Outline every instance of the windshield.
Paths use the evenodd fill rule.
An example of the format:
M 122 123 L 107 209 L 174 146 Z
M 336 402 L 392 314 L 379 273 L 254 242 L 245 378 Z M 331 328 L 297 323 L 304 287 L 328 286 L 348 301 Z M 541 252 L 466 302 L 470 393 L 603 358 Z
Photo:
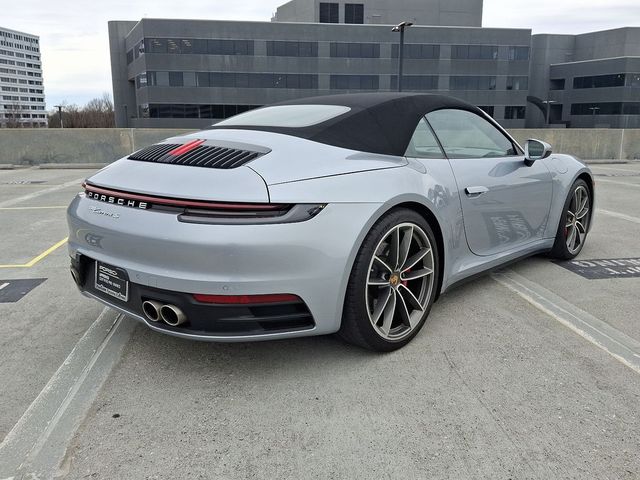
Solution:
M 348 112 L 350 111 L 350 107 L 331 105 L 282 105 L 262 108 L 243 113 L 224 120 L 214 125 L 217 126 L 257 126 L 280 127 L 306 127 L 318 124 Z

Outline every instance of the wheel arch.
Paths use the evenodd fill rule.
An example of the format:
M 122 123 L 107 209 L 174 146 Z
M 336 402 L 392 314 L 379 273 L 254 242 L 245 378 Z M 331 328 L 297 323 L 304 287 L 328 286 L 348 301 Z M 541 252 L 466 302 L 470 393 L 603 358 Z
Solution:
M 591 208 L 589 214 L 588 231 L 592 230 L 591 229 L 594 211 L 595 211 L 595 183 L 593 175 L 588 171 L 585 170 L 578 174 L 572 183 L 572 186 L 576 180 L 580 179 L 586 182 L 588 188 L 591 201 Z
M 439 269 L 437 281 L 436 301 L 440 295 L 444 277 L 445 267 L 445 256 L 444 237 L 441 225 L 438 219 L 431 209 L 426 205 L 418 201 L 412 200 L 403 200 L 396 203 L 389 205 L 384 209 L 378 212 L 374 222 L 368 227 L 367 232 L 370 230 L 371 226 L 386 215 L 395 210 L 402 209 L 408 209 L 414 211 L 423 217 L 432 229 L 434 234 L 438 251 L 439 265 Z M 358 252 L 361 247 L 364 240 L 364 235 L 358 246 Z
M 389 211 L 404 208 L 415 211 L 424 218 L 432 229 L 434 234 L 438 251 L 439 267 L 437 282 L 436 297 L 436 301 L 440 295 L 445 269 L 445 260 L 444 241 L 442 229 L 437 218 L 431 210 L 423 204 L 418 202 L 408 201 L 393 206 Z

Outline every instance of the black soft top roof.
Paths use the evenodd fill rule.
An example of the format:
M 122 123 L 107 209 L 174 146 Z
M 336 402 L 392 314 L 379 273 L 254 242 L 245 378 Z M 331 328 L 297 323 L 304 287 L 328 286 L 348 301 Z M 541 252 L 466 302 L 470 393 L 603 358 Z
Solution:
M 213 126 L 212 129 L 247 129 L 274 132 L 295 136 L 322 143 L 359 151 L 399 156 L 405 155 L 410 140 L 420 119 L 429 112 L 445 108 L 457 108 L 481 114 L 481 110 L 474 106 L 458 99 L 441 95 L 406 93 L 359 93 L 312 97 L 283 102 L 272 105 L 337 105 L 349 107 L 350 111 L 326 121 L 306 127 L 235 126 Z

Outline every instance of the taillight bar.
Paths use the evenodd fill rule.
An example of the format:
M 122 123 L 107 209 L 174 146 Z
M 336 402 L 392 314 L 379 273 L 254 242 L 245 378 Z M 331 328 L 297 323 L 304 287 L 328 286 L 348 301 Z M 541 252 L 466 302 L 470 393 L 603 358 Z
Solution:
M 222 210 L 242 212 L 259 211 L 271 211 L 284 210 L 290 207 L 290 205 L 285 204 L 239 203 L 213 202 L 170 198 L 155 196 L 138 194 L 99 187 L 85 182 L 83 186 L 86 192 L 91 192 L 105 197 L 104 201 L 111 203 L 117 203 L 108 199 L 118 199 L 129 200 L 137 202 L 145 202 L 151 205 L 160 205 L 184 208 L 191 208 L 207 210 Z
M 271 294 L 249 295 L 220 295 L 198 294 L 192 294 L 195 300 L 202 303 L 232 305 L 246 305 L 263 304 L 284 303 L 301 302 L 302 300 L 298 296 L 291 294 Z

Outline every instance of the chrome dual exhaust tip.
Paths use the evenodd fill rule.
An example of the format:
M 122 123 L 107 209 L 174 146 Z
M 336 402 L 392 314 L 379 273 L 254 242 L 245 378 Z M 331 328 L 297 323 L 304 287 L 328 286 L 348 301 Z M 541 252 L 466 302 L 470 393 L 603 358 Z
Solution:
M 173 305 L 167 304 L 164 305 L 160 302 L 152 300 L 145 300 L 142 304 L 143 313 L 149 321 L 156 322 L 162 320 L 169 325 L 175 327 L 187 322 L 187 318 L 180 308 Z
M 158 322 L 161 318 L 160 311 L 163 305 L 159 302 L 151 300 L 148 300 L 143 302 L 142 306 L 144 314 L 150 321 L 154 322 Z
M 160 314 L 164 322 L 171 326 L 178 326 L 186 322 L 187 318 L 185 314 L 177 307 L 173 305 L 163 305 L 160 310 Z

